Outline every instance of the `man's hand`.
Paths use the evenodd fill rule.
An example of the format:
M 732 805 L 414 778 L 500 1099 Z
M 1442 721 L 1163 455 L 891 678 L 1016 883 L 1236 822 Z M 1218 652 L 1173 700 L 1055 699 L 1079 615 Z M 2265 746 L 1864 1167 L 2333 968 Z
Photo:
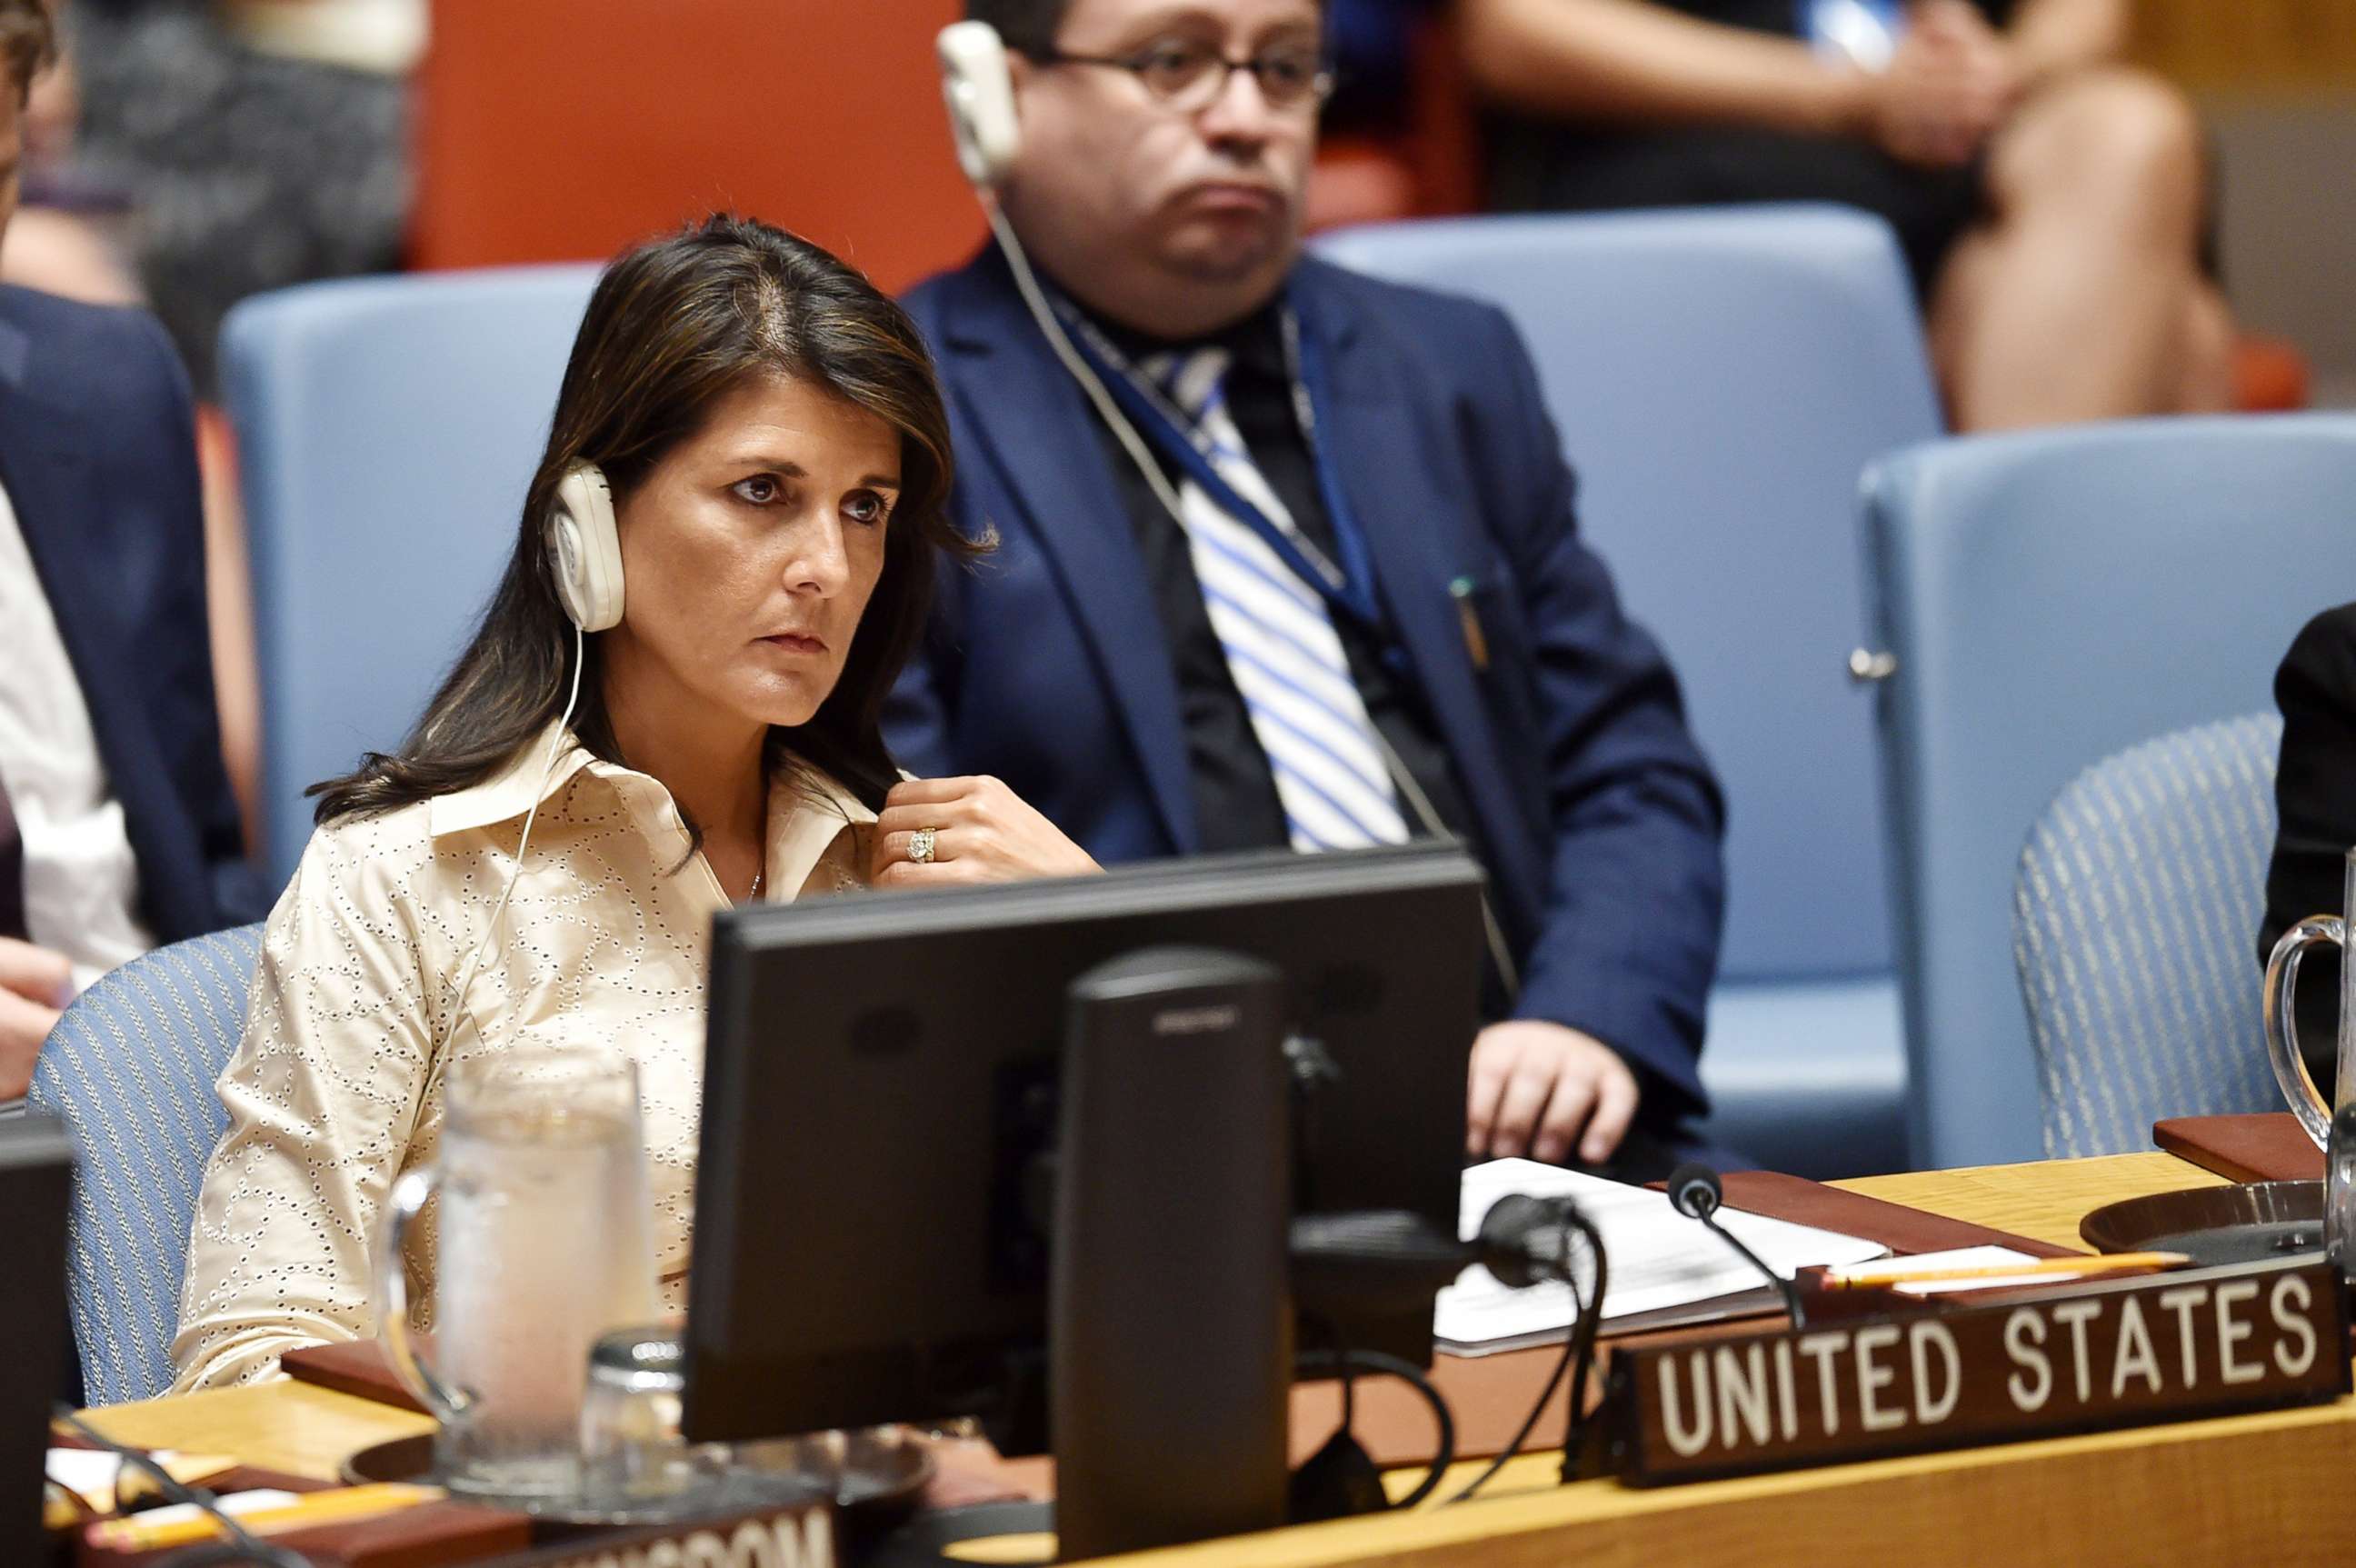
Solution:
M 22 1097 L 29 1085 L 38 1047 L 57 1021 L 71 983 L 70 963 L 62 955 L 16 939 L 0 938 L 0 1101 Z
M 1640 1101 L 1639 1085 L 1621 1057 L 1595 1038 L 1565 1026 L 1537 1021 L 1513 1021 L 1490 1026 L 1478 1034 L 1471 1055 L 1466 1150 L 1469 1155 L 1499 1157 L 1522 1155 L 1548 1163 L 1561 1163 L 1576 1143 L 1578 1159 L 1591 1165 L 1608 1159 L 1628 1130 Z

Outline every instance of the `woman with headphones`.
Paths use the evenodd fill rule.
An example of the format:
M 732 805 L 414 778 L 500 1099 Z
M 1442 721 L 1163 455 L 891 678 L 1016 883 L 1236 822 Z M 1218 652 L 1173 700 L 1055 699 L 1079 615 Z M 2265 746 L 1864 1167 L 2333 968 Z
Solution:
M 434 1158 L 447 1069 L 471 1057 L 540 1042 L 610 1044 L 636 1060 L 653 1193 L 658 1270 L 667 1307 L 683 1306 L 700 1095 L 707 931 L 723 906 L 850 889 L 1093 872 L 1092 860 L 994 779 L 901 780 L 878 728 L 884 698 L 921 633 L 938 563 L 977 552 L 947 521 L 951 466 L 948 422 L 926 349 L 901 309 L 825 251 L 761 223 L 718 217 L 617 258 L 598 282 L 573 348 L 513 553 L 480 626 L 402 749 L 318 787 L 317 830 L 268 924 L 243 1039 L 220 1084 L 230 1122 L 202 1186 L 174 1353 L 181 1391 L 267 1376 L 285 1349 L 372 1333 L 370 1252 L 375 1219 L 399 1176 Z

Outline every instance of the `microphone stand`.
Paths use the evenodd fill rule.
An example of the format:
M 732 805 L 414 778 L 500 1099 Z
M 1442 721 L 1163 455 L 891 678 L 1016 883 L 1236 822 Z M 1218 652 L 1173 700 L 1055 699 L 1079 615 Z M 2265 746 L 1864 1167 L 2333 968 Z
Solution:
M 1706 1227 L 1772 1283 L 1783 1302 L 1794 1329 L 1805 1328 L 1805 1314 L 1796 1284 L 1767 1265 L 1753 1251 L 1718 1219 L 1717 1211 L 1723 1202 L 1723 1187 L 1718 1174 L 1696 1164 L 1681 1165 L 1665 1184 L 1674 1208 Z
M 1794 1282 L 1778 1273 L 1767 1265 L 1753 1251 L 1722 1225 L 1713 1213 L 1699 1217 L 1702 1223 L 1773 1283 L 1783 1302 L 1794 1329 L 1805 1328 L 1805 1313 Z

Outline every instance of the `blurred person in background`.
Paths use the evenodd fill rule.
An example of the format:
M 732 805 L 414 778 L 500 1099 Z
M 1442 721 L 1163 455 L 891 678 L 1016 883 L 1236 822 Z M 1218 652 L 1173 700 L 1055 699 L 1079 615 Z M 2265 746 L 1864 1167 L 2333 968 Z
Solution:
M 222 759 L 208 639 L 202 526 L 187 384 L 167 339 L 152 317 L 0 285 L 0 619 L 6 652 L 0 660 L 0 1102 L 24 1094 L 38 1048 L 65 1002 L 99 974 L 155 945 L 257 918 L 268 902 L 250 865 Z M 53 23 L 41 0 L 0 0 L 0 231 L 13 210 L 29 85 L 54 50 Z
M 20 120 L 19 186 L 16 212 L 0 243 L 0 281 L 97 305 L 134 305 L 144 302 L 123 231 L 127 202 L 121 191 L 91 179 L 74 159 L 74 141 L 79 114 L 78 81 L 70 58 L 61 49 L 36 78 Z
M 1359 132 L 1397 134 L 1408 129 L 1408 113 L 1417 36 L 1437 12 L 1439 0 L 1326 0 L 1325 37 L 1334 72 L 1334 87 L 1320 121 L 1321 134 L 1328 137 Z
M 1460 0 L 1460 35 L 1469 77 L 1497 112 L 1489 127 L 1492 204 L 1509 209 L 1594 209 L 1770 200 L 1834 200 L 1879 214 L 1894 226 L 1912 273 L 1954 424 L 1970 430 L 2226 407 L 2232 392 L 2232 317 L 2201 261 L 2208 220 L 2203 137 L 2190 105 L 2172 86 L 2118 62 L 2128 35 L 2126 0 Z
M 2345 917 L 2345 856 L 2356 839 L 2356 602 L 2320 612 L 2298 634 L 2278 669 L 2274 690 L 2283 725 L 2276 779 L 2277 832 L 2266 880 L 2266 905 L 2256 949 L 2261 968 L 2286 930 L 2311 916 Z M 2342 955 L 2336 944 L 2308 948 L 2301 964 L 2295 1001 L 2297 1033 L 2309 1071 L 2328 1101 L 2333 1097 L 2337 1069 Z
M 128 244 L 139 284 L 188 364 L 200 399 L 216 397 L 215 340 L 223 314 L 246 295 L 310 280 L 398 268 L 408 209 L 407 76 L 424 46 L 425 0 L 68 0 L 61 16 L 80 78 L 76 165 L 88 179 L 121 193 L 129 203 Z
M 215 682 L 230 774 L 249 836 L 257 831 L 261 714 L 246 551 L 230 431 L 218 407 L 217 337 L 225 312 L 246 295 L 306 281 L 398 267 L 408 205 L 406 78 L 424 46 L 426 0 L 51 0 L 51 10 L 71 47 L 36 87 L 23 231 L 0 253 L 0 279 L 94 303 L 147 303 L 164 323 L 195 381 Z
M 1466 1150 L 1661 1174 L 1696 1143 L 1704 1000 L 1715 969 L 1723 896 L 1720 797 L 1685 722 L 1676 677 L 1654 639 L 1624 615 L 1607 568 L 1578 536 L 1569 475 L 1523 342 L 1495 307 L 1355 274 L 1301 254 L 1301 209 L 1326 79 L 1317 0 L 967 0 L 1008 47 L 1022 143 L 998 199 L 1045 287 L 1028 300 L 1008 258 L 991 250 L 908 299 L 939 356 L 960 464 L 953 515 L 970 538 L 995 531 L 1001 548 L 981 571 L 952 575 L 890 715 L 894 748 L 919 772 L 995 774 L 1104 863 L 1213 851 L 1345 848 L 1443 832 L 1462 838 L 1490 872 L 1492 978 L 1468 1081 Z M 1053 321 L 1141 433 L 1132 453 L 1055 356 Z

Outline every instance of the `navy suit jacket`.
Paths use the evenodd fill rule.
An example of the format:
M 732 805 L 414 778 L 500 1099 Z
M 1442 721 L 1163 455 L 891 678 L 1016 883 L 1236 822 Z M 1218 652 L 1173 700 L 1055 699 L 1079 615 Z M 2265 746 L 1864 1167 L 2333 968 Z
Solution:
M 80 687 L 113 797 L 121 803 L 137 866 L 140 918 L 164 942 L 261 918 L 269 904 L 263 883 L 245 860 L 240 819 L 222 760 L 206 609 L 204 541 L 192 412 L 185 374 L 162 328 L 144 313 L 96 307 L 0 285 L 0 475 Z
M 1319 429 L 1366 540 L 1390 628 L 1435 715 L 1477 825 L 1495 901 L 1524 983 L 1514 1013 L 1582 1028 L 1616 1048 L 1646 1080 L 1643 1120 L 1659 1128 L 1705 1107 L 1696 1066 L 1722 916 L 1721 805 L 1711 774 L 1686 727 L 1675 678 L 1654 640 L 1623 615 L 1604 565 L 1577 537 L 1569 473 L 1520 337 L 1496 308 L 1302 261 L 1293 278 L 1301 327 L 1322 350 L 1332 397 Z M 1055 360 L 992 252 L 923 285 L 905 303 L 939 358 L 958 465 L 955 518 L 969 534 L 997 530 L 999 548 L 976 567 L 948 573 L 927 640 L 894 693 L 886 726 L 899 762 L 921 774 L 995 774 L 1105 863 L 1192 852 L 1197 844 L 1179 692 L 1133 530 L 1084 395 Z M 1489 658 L 1477 669 L 1450 584 L 1469 578 Z

